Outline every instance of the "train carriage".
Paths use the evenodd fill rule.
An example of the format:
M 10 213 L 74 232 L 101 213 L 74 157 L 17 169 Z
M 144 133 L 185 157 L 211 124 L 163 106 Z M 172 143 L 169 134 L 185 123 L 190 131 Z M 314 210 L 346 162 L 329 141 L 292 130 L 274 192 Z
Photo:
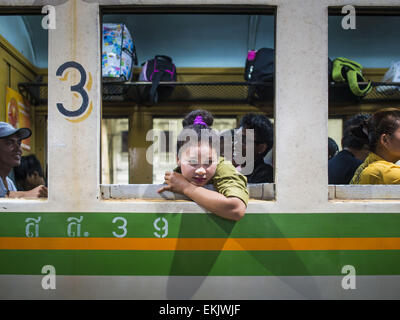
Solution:
M 228 2 L 224 1 L 112 1 L 54 0 L 55 27 L 48 29 L 48 68 L 34 68 L 0 38 L 4 64 L 0 84 L 17 87 L 5 77 L 11 54 L 29 80 L 40 74 L 47 80 L 47 99 L 45 103 L 33 100 L 35 136 L 31 146 L 47 169 L 49 196 L 46 200 L 0 198 L 0 298 L 5 299 L 356 299 L 364 298 L 398 299 L 400 290 L 400 199 L 398 186 L 356 186 L 328 185 L 327 139 L 329 119 L 345 118 L 357 112 L 375 110 L 384 105 L 397 105 L 396 99 L 333 105 L 328 96 L 328 20 L 335 15 L 338 24 L 345 15 L 340 10 L 347 2 L 339 0 L 293 1 L 285 0 Z M 212 92 L 214 84 L 204 84 L 204 79 L 219 82 L 227 99 L 212 94 L 204 101 L 199 98 L 177 102 L 172 99 L 164 104 L 146 105 L 138 101 L 109 101 L 104 98 L 112 86 L 103 81 L 101 64 L 102 22 L 108 22 L 107 15 L 127 15 L 134 15 L 158 19 L 169 14 L 183 17 L 192 15 L 222 18 L 261 16 L 269 16 L 259 27 L 273 26 L 269 40 L 275 50 L 274 98 L 266 103 L 250 104 L 242 97 L 235 101 L 229 99 L 243 88 L 242 72 L 228 66 L 215 70 L 178 69 L 179 78 L 175 90 L 185 82 L 192 82 L 192 88 L 181 89 L 192 94 L 196 85 L 204 92 Z M 237 222 L 224 219 L 206 211 L 195 203 L 169 193 L 164 198 L 157 194 L 153 179 L 153 166 L 145 161 L 146 150 L 153 144 L 145 136 L 157 119 L 180 118 L 182 114 L 198 107 L 206 107 L 229 124 L 248 112 L 262 112 L 274 119 L 274 184 L 249 185 L 251 197 L 244 218 Z M 130 147 L 128 181 L 124 184 L 104 180 L 104 120 L 125 116 L 130 132 L 126 138 Z M 400 0 L 354 0 L 356 16 L 400 17 Z M 38 14 L 46 3 L 39 1 L 0 1 L 0 14 Z M 27 95 L 35 85 L 19 85 L 20 94 Z M 217 54 L 228 56 L 226 47 Z M 51 8 L 47 8 L 46 14 L 51 18 Z M 49 277 L 56 274 L 54 283 Z

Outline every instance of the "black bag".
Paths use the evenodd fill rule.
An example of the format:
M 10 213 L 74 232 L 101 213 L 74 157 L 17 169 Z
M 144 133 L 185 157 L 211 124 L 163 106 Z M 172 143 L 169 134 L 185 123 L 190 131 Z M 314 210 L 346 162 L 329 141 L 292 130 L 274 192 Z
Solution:
M 151 87 L 147 86 L 144 88 L 142 93 L 152 104 L 157 102 L 170 96 L 175 86 L 159 86 L 160 81 L 171 82 L 176 82 L 177 78 L 176 68 L 172 61 L 170 57 L 163 55 L 156 55 L 154 58 L 147 61 L 143 64 L 142 70 L 139 77 L 139 81 L 152 82 Z
M 274 95 L 274 64 L 275 54 L 274 49 L 268 48 L 262 48 L 256 51 L 252 50 L 248 52 L 248 54 L 246 62 L 244 79 L 251 83 L 259 83 L 263 82 L 272 84 L 269 86 L 259 85 L 249 86 L 248 96 L 248 100 L 251 102 L 257 100 L 267 100 L 268 98 L 272 100 Z

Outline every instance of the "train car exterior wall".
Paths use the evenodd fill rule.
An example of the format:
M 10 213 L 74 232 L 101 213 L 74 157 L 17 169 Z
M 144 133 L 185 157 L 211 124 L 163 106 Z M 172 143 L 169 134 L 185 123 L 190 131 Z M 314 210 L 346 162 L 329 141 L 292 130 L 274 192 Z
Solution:
M 49 197 L 47 201 L 0 200 L 0 298 L 174 298 L 217 299 L 316 298 L 399 298 L 400 276 L 399 258 L 400 240 L 398 234 L 400 201 L 347 201 L 329 200 L 326 161 L 328 108 L 327 70 L 328 42 L 328 6 L 345 6 L 346 2 L 341 0 L 307 1 L 296 2 L 287 0 L 239 2 L 243 4 L 276 6 L 276 41 L 275 156 L 276 162 L 275 201 L 250 201 L 245 219 L 235 224 L 206 213 L 194 203 L 186 202 L 134 200 L 130 201 L 102 200 L 100 190 L 100 130 L 101 108 L 100 31 L 100 4 L 78 0 L 69 0 L 57 6 L 57 28 L 49 31 L 49 72 L 48 121 Z M 57 289 L 44 291 L 41 283 L 45 265 L 54 265 L 57 275 Z M 400 6 L 399 0 L 355 0 L 354 6 Z M 354 270 L 357 276 L 357 289 L 351 290 L 352 282 L 345 277 Z M 86 98 L 78 99 L 71 93 L 70 82 L 79 85 L 77 93 Z M 232 4 L 222 1 L 201 1 L 210 5 Z M 101 5 L 114 5 L 117 1 L 103 0 Z M 124 1 L 124 4 L 139 5 L 143 1 Z M 11 6 L 15 2 L 1 0 L 0 5 Z M 20 1 L 18 5 L 32 5 L 32 1 Z M 188 6 L 197 1 L 185 1 Z M 147 4 L 160 4 L 156 1 Z

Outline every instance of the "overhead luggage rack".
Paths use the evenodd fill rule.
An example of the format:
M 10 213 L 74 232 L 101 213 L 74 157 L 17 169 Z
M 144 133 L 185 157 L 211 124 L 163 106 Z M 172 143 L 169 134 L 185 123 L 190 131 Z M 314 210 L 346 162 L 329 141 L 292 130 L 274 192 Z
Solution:
M 47 83 L 41 83 L 30 82 L 26 83 L 19 83 L 18 85 L 18 89 L 22 96 L 33 105 L 37 106 L 38 105 L 46 105 L 47 103 L 48 97 L 47 95 L 48 91 L 48 87 Z
M 203 102 L 251 103 L 258 104 L 267 104 L 273 102 L 273 96 L 272 92 L 273 86 L 273 82 L 261 83 L 235 82 L 160 82 L 159 87 L 161 88 L 164 86 L 174 88 L 172 93 L 168 98 L 160 99 L 160 102 L 178 102 L 182 101 Z M 145 104 L 149 101 L 145 91 L 153 85 L 149 82 L 103 82 L 103 101 L 132 101 Z M 248 98 L 249 87 L 261 87 L 271 90 L 271 94 L 267 98 L 262 100 L 255 97 L 250 101 Z
M 160 99 L 159 103 L 164 102 L 182 102 L 186 101 L 190 102 L 215 102 L 238 103 L 249 103 L 261 105 L 273 103 L 273 82 L 261 83 L 233 82 L 160 82 L 159 87 L 167 86 L 174 87 L 172 94 L 166 99 Z M 148 100 L 144 92 L 146 87 L 151 88 L 151 82 L 127 82 L 107 80 L 102 82 L 103 102 L 130 102 L 146 104 Z M 18 86 L 22 95 L 34 105 L 40 105 L 47 104 L 47 84 L 43 83 L 20 83 Z M 272 93 L 262 100 L 256 97 L 249 101 L 248 96 L 249 88 L 256 87 L 264 87 Z
M 363 99 L 366 102 L 377 102 L 389 100 L 400 100 L 400 83 L 396 83 L 376 82 L 372 82 L 372 89 L 370 93 L 366 95 Z
M 359 97 L 352 94 L 347 83 L 340 83 L 330 82 L 329 89 L 329 99 L 330 103 L 341 103 L 345 102 L 350 103 L 372 103 L 391 102 L 399 100 L 400 102 L 400 83 L 375 82 L 371 82 L 372 86 L 372 90 L 364 97 Z M 359 82 L 360 87 L 369 83 L 367 82 Z
M 240 103 L 260 105 L 267 105 L 273 103 L 273 82 L 261 83 L 235 82 L 161 82 L 159 87 L 166 86 L 173 86 L 174 90 L 168 98 L 159 101 L 159 103 L 184 101 L 193 102 L 203 102 Z M 352 95 L 347 83 L 337 83 L 331 82 L 329 85 L 329 100 L 331 104 L 340 103 L 376 103 L 400 101 L 400 83 L 372 82 L 372 90 L 364 97 L 359 97 Z M 151 86 L 151 82 L 132 82 L 110 81 L 103 81 L 102 85 L 103 99 L 104 102 L 129 102 L 147 104 L 147 98 L 144 94 L 144 88 Z M 47 83 L 33 83 L 18 83 L 19 92 L 33 105 L 47 105 Z M 268 94 L 266 99 L 257 99 L 257 96 L 249 102 L 248 94 L 252 87 L 264 87 Z M 359 83 L 362 85 L 368 83 Z

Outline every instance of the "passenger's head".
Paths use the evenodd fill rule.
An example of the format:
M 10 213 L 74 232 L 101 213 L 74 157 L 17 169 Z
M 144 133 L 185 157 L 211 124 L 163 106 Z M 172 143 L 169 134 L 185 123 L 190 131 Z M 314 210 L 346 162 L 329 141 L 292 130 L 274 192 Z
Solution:
M 339 149 L 337 144 L 336 143 L 332 138 L 328 137 L 328 160 L 334 157 L 337 153 Z
M 382 155 L 386 156 L 388 161 L 396 161 L 400 160 L 400 109 L 396 108 L 385 108 L 374 113 L 370 118 L 370 119 L 358 127 L 352 130 L 352 133 L 366 140 L 368 139 L 369 147 L 370 151 L 382 156 Z
M 182 175 L 191 183 L 198 186 L 203 186 L 207 184 L 215 174 L 219 152 L 219 137 L 217 133 L 209 127 L 213 124 L 213 117 L 209 112 L 202 110 L 197 114 L 197 110 L 188 114 L 183 121 L 184 128 L 178 137 L 177 147 L 178 157 L 178 165 L 181 169 Z
M 228 129 L 221 132 L 220 133 L 220 155 L 224 157 L 226 159 L 230 161 L 233 161 L 234 138 L 235 134 L 235 129 Z M 226 152 L 229 151 L 229 154 Z
M 182 124 L 183 128 L 193 125 L 194 122 L 197 117 L 201 116 L 202 120 L 207 124 L 207 127 L 211 127 L 213 124 L 214 119 L 211 113 L 206 110 L 201 109 L 197 109 L 197 110 L 192 111 L 186 115 L 182 121 Z
M 31 130 L 27 128 L 16 129 L 9 124 L 4 122 L 0 122 L 0 169 L 4 171 L 12 169 L 20 164 L 22 154 L 21 143 L 22 140 L 28 138 L 31 134 Z
M 20 165 L 14 168 L 14 173 L 16 182 L 19 189 L 25 191 L 31 190 L 36 187 L 41 185 L 45 185 L 45 181 L 43 172 L 42 167 L 39 161 L 35 155 L 22 156 Z
M 273 126 L 270 120 L 264 115 L 250 113 L 247 114 L 241 119 L 240 126 L 242 130 L 243 153 L 245 154 L 246 133 L 249 129 L 254 131 L 254 159 L 263 158 L 273 146 Z
M 369 143 L 367 137 L 361 137 L 354 135 L 353 131 L 354 129 L 363 125 L 368 121 L 371 116 L 370 114 L 365 114 L 361 113 L 355 115 L 349 119 L 345 122 L 344 127 L 343 137 L 341 141 L 342 147 L 343 149 L 347 149 L 353 153 L 355 157 L 363 161 L 367 156 L 369 152 Z

